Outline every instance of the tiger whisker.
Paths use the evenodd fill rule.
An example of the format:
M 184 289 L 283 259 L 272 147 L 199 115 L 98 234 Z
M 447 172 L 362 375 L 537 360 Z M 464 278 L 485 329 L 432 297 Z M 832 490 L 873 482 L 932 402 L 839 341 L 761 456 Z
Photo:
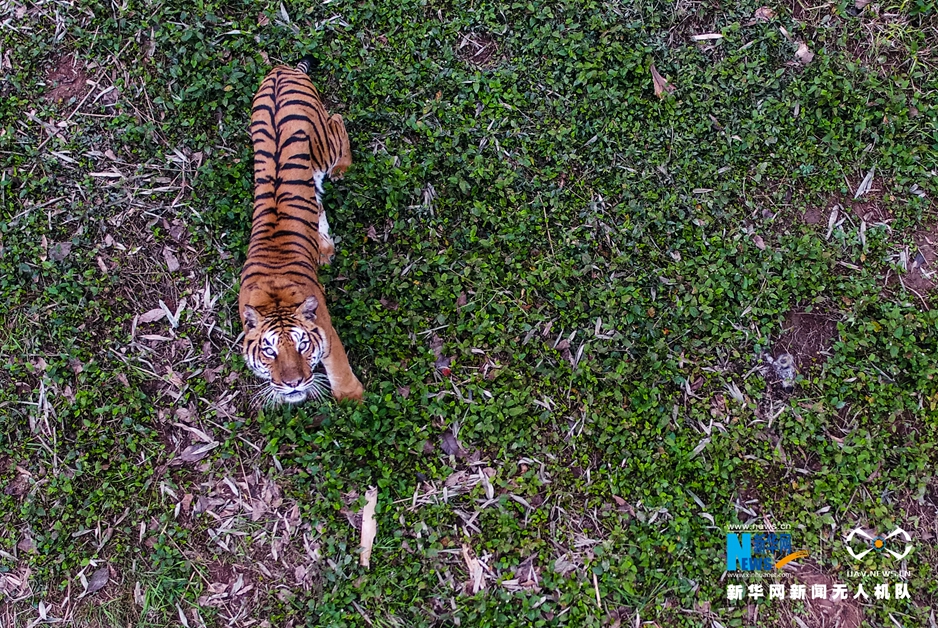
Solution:
M 307 392 L 308 398 L 317 401 L 322 401 L 328 394 L 328 389 L 326 385 L 328 382 L 328 377 L 319 373 L 314 373 L 309 382 Z
M 261 407 L 266 408 L 271 408 L 275 407 L 281 403 L 281 396 L 269 383 L 265 382 L 262 386 L 266 385 L 266 387 L 255 393 L 252 403 L 252 407 L 256 409 Z

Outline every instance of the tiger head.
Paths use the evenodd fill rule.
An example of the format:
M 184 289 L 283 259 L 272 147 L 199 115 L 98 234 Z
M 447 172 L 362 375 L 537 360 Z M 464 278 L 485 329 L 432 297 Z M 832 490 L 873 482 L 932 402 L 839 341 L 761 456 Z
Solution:
M 248 367 L 260 378 L 269 381 L 269 387 L 262 394 L 268 402 L 300 403 L 308 398 L 321 399 L 325 392 L 325 376 L 312 372 L 327 352 L 324 333 L 316 323 L 316 313 L 319 303 L 315 296 L 310 296 L 298 307 L 277 308 L 263 315 L 251 306 L 245 304 L 242 314 L 245 332 L 243 346 L 243 354 Z

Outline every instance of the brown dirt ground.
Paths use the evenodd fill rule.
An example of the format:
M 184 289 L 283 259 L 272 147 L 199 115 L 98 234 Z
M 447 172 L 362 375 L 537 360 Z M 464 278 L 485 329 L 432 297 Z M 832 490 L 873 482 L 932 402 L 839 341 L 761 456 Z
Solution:
M 881 178 L 874 178 L 871 183 L 870 190 L 858 199 L 854 199 L 852 193 L 833 198 L 829 204 L 836 202 L 846 209 L 850 210 L 855 215 L 868 223 L 885 222 L 894 218 L 892 211 L 888 208 L 888 204 L 896 199 L 888 192 L 888 184 Z M 862 178 L 850 181 L 851 189 L 856 190 L 862 182 Z
M 58 102 L 67 101 L 72 98 L 80 98 L 87 92 L 88 88 L 86 81 L 88 77 L 81 63 L 72 55 L 64 55 L 56 60 L 45 76 L 45 80 L 50 89 L 43 97 L 50 102 Z
M 925 276 L 924 272 L 932 272 L 938 270 L 938 223 L 929 228 L 925 228 L 913 235 L 913 240 L 917 248 L 916 252 L 911 255 L 910 266 L 910 272 L 900 278 L 903 284 L 921 294 L 932 291 L 936 288 L 936 280 Z
M 473 65 L 484 67 L 494 65 L 497 59 L 498 46 L 493 35 L 485 32 L 471 32 L 464 35 L 459 47 L 458 54 L 462 60 Z
M 786 4 L 793 19 L 800 22 L 816 22 L 820 17 L 817 6 L 809 2 L 802 0 L 790 0 Z
M 804 368 L 817 364 L 823 363 L 826 359 L 825 353 L 829 350 L 836 335 L 836 320 L 825 314 L 792 311 L 786 317 L 782 328 L 782 332 L 774 347 L 776 356 L 786 352 L 793 356 L 799 368 Z
M 814 225 L 820 225 L 825 219 L 824 211 L 820 208 L 811 206 L 806 209 L 801 219 L 807 224 Z
M 836 204 L 843 208 L 843 211 L 848 212 L 870 224 L 890 221 L 895 217 L 888 207 L 890 198 L 886 191 L 888 185 L 881 179 L 873 179 L 870 191 L 858 199 L 854 199 L 852 194 L 839 194 L 831 196 L 823 206 L 808 206 L 801 218 L 805 224 L 826 226 L 832 207 Z M 861 178 L 851 182 L 851 189 L 856 189 L 862 180 Z
M 809 592 L 808 598 L 803 603 L 806 609 L 806 615 L 799 615 L 800 619 L 810 628 L 858 628 L 864 625 L 864 618 L 861 606 L 848 593 L 848 598 L 844 600 L 812 599 Z M 815 584 L 825 584 L 829 592 L 836 582 L 833 578 L 823 572 L 814 564 L 807 562 L 797 567 L 785 566 L 785 571 L 794 574 L 796 581 L 810 587 Z M 794 622 L 794 615 L 786 602 L 781 614 L 786 620 L 783 625 L 788 626 L 798 625 Z

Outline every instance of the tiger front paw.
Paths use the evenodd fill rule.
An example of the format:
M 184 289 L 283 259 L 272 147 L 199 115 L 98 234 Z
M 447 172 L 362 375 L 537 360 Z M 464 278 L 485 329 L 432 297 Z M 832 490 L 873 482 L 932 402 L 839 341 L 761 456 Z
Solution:
M 341 401 L 348 400 L 357 402 L 361 402 L 363 399 L 364 390 L 363 386 L 358 379 L 353 376 L 353 381 L 343 389 L 334 391 L 334 396 L 337 401 Z

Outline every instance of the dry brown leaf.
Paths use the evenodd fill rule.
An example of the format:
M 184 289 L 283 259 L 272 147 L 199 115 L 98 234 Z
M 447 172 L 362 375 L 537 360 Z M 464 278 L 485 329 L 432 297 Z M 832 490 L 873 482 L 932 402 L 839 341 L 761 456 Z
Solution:
M 177 241 L 182 240 L 186 232 L 186 226 L 182 223 L 178 221 L 174 221 L 172 226 L 169 229 L 169 233 L 172 238 Z M 199 159 L 201 159 L 201 153 L 196 153 L 191 157 L 195 160 L 195 155 L 199 155 Z
M 147 311 L 139 316 L 138 322 L 142 324 L 155 322 L 161 320 L 166 316 L 166 312 L 161 308 L 158 308 Z
M 26 553 L 35 552 L 36 550 L 34 543 L 31 537 L 27 534 L 22 537 L 17 544 L 17 549 L 21 551 Z
M 362 521 L 360 547 L 361 548 L 360 563 L 363 567 L 370 568 L 370 561 L 374 540 L 376 536 L 377 528 L 375 517 L 375 512 L 377 500 L 377 487 L 369 487 L 365 494 L 366 502 L 362 512 Z
M 451 373 L 451 366 L 453 358 L 448 356 L 442 356 L 435 361 L 435 365 L 437 369 L 443 375 L 448 377 Z
M 362 514 L 354 512 L 349 509 L 342 507 L 339 512 L 345 516 L 350 526 L 354 528 L 360 532 L 362 528 Z
M 265 504 L 262 500 L 254 499 L 252 505 L 252 509 L 251 520 L 254 522 L 259 521 L 264 515 L 267 509 Z
M 467 471 L 461 470 L 453 473 L 444 481 L 444 485 L 448 488 L 452 488 L 466 484 L 468 479 L 470 482 L 474 480 L 474 476 L 471 476 Z
M 814 53 L 809 49 L 805 43 L 799 42 L 798 48 L 796 52 L 796 57 L 801 64 L 806 65 L 810 64 L 814 57 Z
M 180 456 L 171 462 L 170 465 L 177 466 L 186 463 L 197 462 L 203 458 L 211 451 L 219 445 L 216 441 L 211 443 L 205 444 L 190 445 L 181 452 Z
M 765 250 L 766 246 L 762 237 L 758 235 L 753 235 L 753 241 L 757 248 L 761 250 Z
M 441 447 L 446 455 L 460 456 L 463 452 L 462 448 L 452 432 L 452 430 L 448 430 L 443 433 L 441 444 Z
M 169 271 L 172 272 L 179 270 L 180 266 L 179 262 L 177 258 L 174 254 L 168 247 L 164 247 L 163 252 L 163 256 Z
M 203 443 L 214 444 L 215 442 L 213 438 L 208 434 L 200 429 L 180 423 L 173 423 L 173 425 L 190 433 L 198 440 Z M 193 413 L 187 409 L 183 408 L 178 408 L 176 411 L 177 416 L 182 420 L 191 420 Z
M 287 517 L 287 521 L 292 528 L 297 528 L 300 520 L 299 508 L 299 504 L 296 502 Z M 367 499 L 367 493 L 366 496 Z
M 653 63 L 650 67 L 650 71 L 652 75 L 653 79 L 655 95 L 662 99 L 667 93 L 674 91 L 675 87 L 668 82 L 657 70 Z
M 109 579 L 109 568 L 105 566 L 95 571 L 88 580 L 88 585 L 86 590 L 81 594 L 84 596 L 94 593 L 103 588 L 107 583 Z
M 769 21 L 775 17 L 775 11 L 768 7 L 764 6 L 756 10 L 754 16 L 757 20 L 762 21 Z
M 483 569 L 481 565 L 477 559 L 471 555 L 471 551 L 468 545 L 463 544 L 462 549 L 462 554 L 468 570 L 472 587 L 472 594 L 474 595 L 478 593 L 480 589 L 484 588 Z
M 49 257 L 56 262 L 61 262 L 68 256 L 72 248 L 72 242 L 58 242 L 51 245 L 48 251 Z

